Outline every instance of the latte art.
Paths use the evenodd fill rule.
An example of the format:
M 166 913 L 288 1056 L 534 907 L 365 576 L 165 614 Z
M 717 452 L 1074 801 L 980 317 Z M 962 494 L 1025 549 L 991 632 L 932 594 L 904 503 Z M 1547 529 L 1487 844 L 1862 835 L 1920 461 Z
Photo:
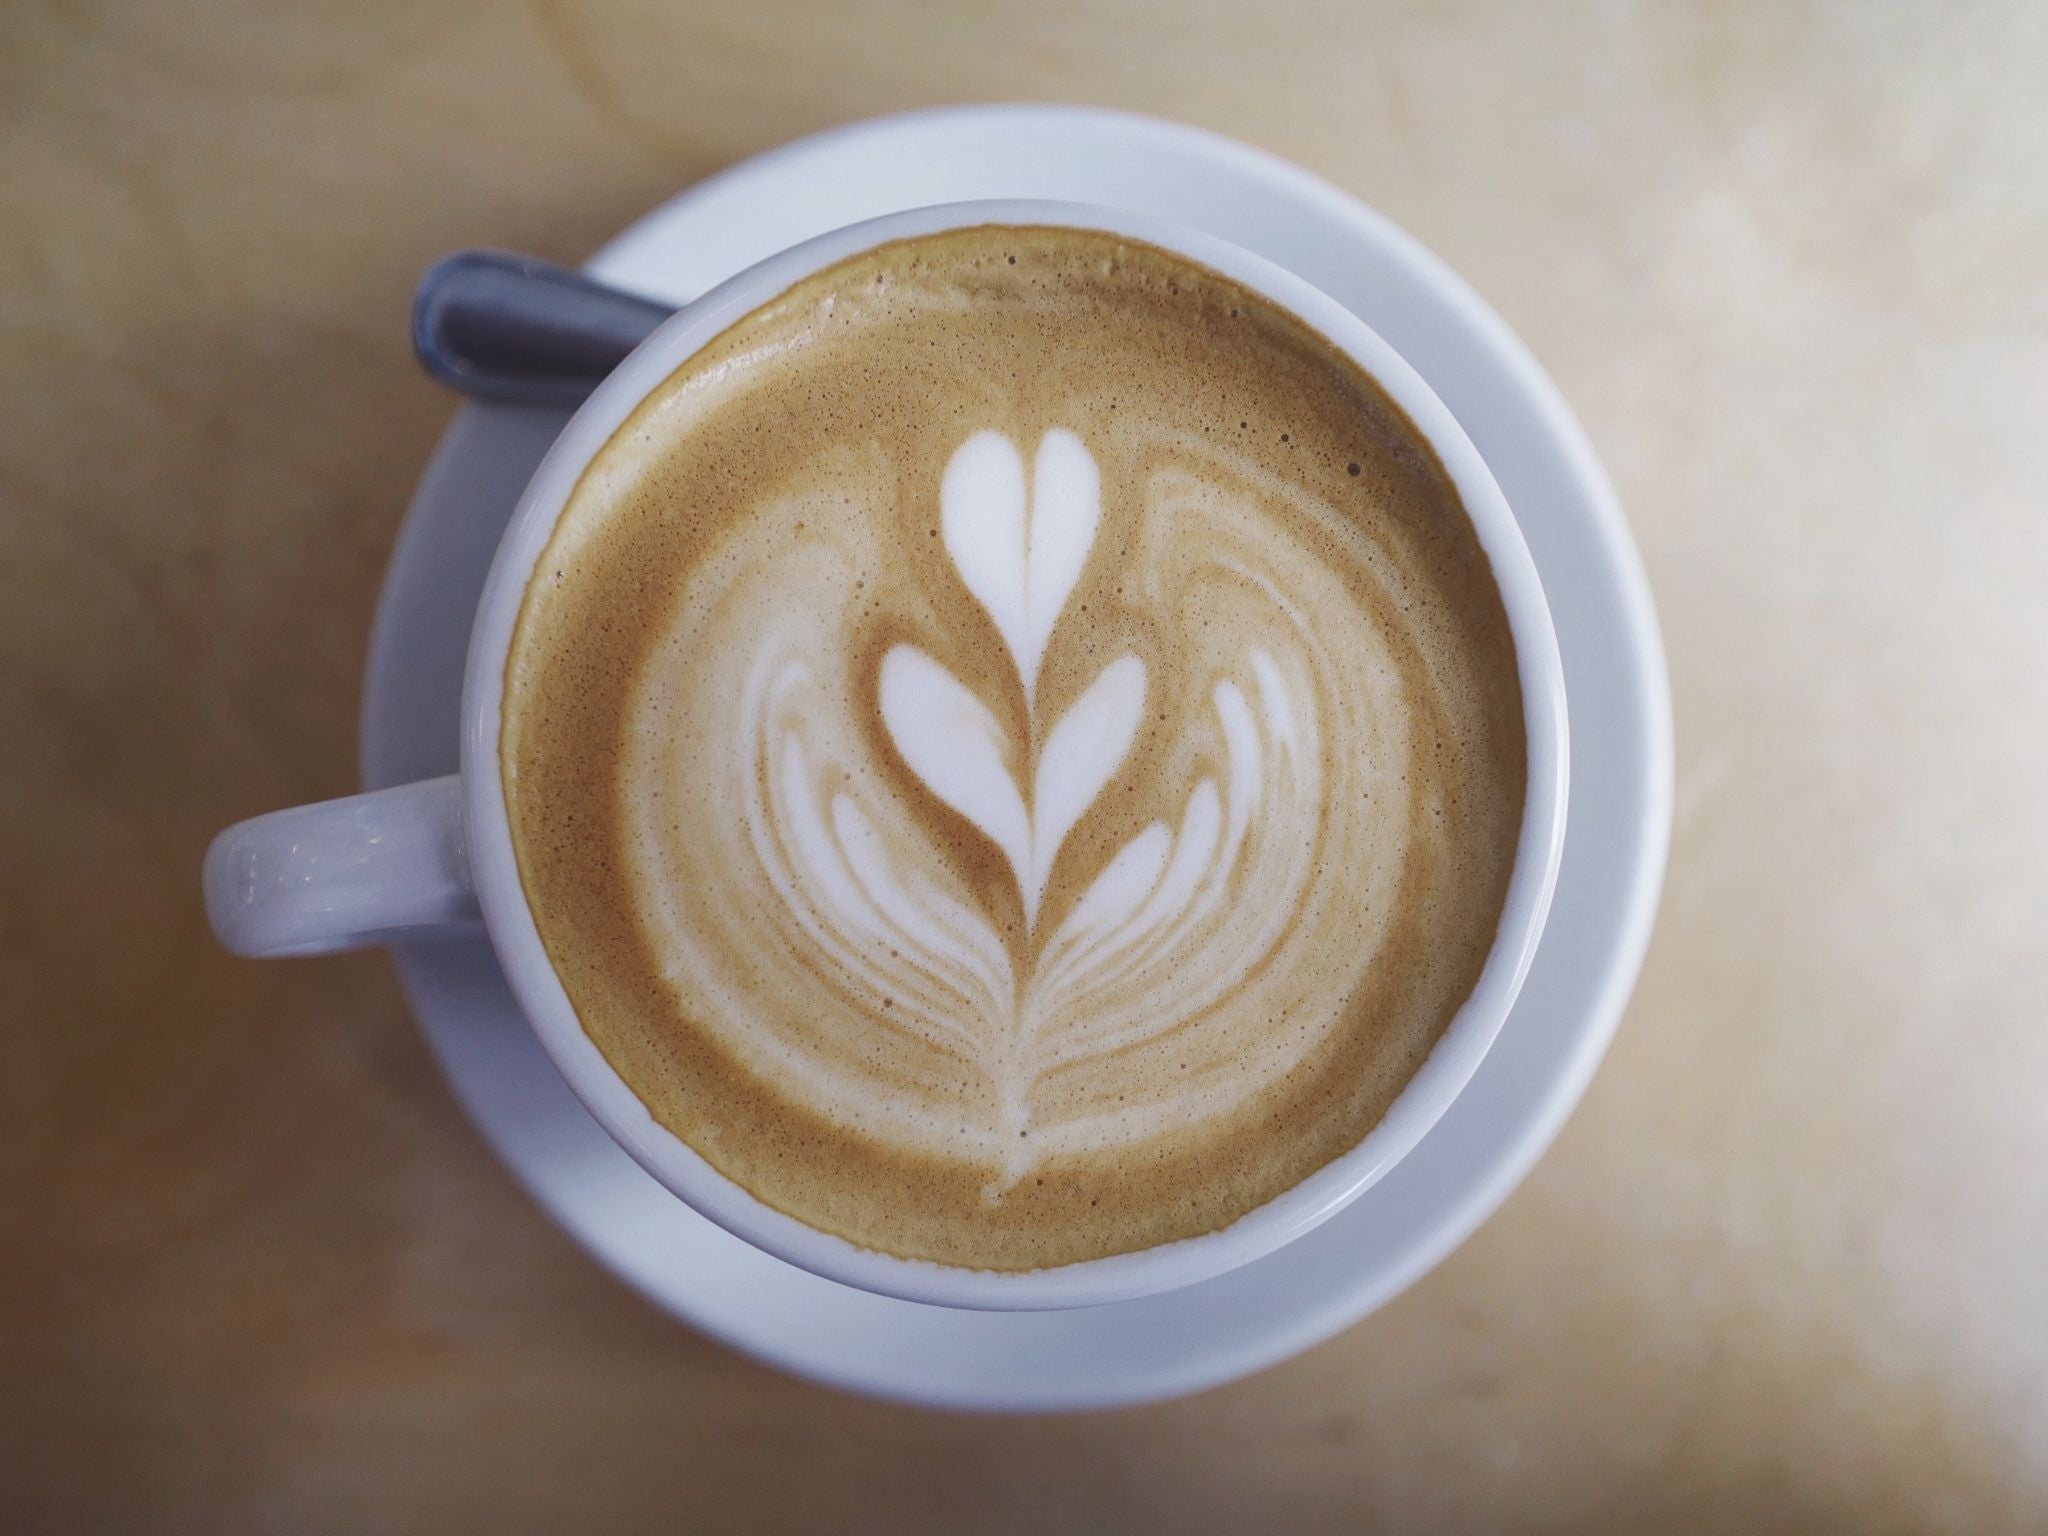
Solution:
M 508 672 L 505 776 L 522 870 L 544 940 L 587 1031 L 665 1124 L 760 1197 L 829 1230 L 896 1253 L 999 1268 L 1065 1262 L 1210 1230 L 1284 1189 L 1368 1131 L 1470 989 L 1499 911 L 1521 806 L 1519 694 L 1499 599 L 1446 479 L 1397 411 L 1323 343 L 1223 280 L 1161 252 L 1070 232 L 989 230 L 916 242 L 824 275 L 738 325 L 645 405 L 592 465 L 535 576 Z
M 1029 486 L 1018 448 L 997 432 L 976 432 L 951 457 L 940 492 L 942 536 L 956 576 L 1000 634 L 1023 705 L 1021 736 L 935 656 L 901 641 L 882 654 L 876 678 L 840 677 L 858 580 L 821 613 L 821 565 L 860 570 L 876 553 L 811 511 L 782 558 L 747 562 L 747 590 L 694 593 L 684 611 L 710 615 L 737 599 L 763 620 L 728 717 L 715 629 L 671 634 L 671 664 L 645 678 L 624 797 L 642 810 L 634 872 L 649 908 L 678 912 L 692 870 L 676 858 L 657 817 L 707 767 L 670 732 L 687 720 L 746 744 L 724 762 L 745 839 L 721 865 L 753 888 L 725 941 L 776 965 L 810 949 L 841 1032 L 872 1031 L 859 1072 L 840 1070 L 811 1042 L 811 1015 L 725 1014 L 731 1051 L 794 1092 L 818 1096 L 909 1149 L 983 1155 L 1010 1185 L 1048 1154 L 1139 1143 L 1195 1113 L 1214 1111 L 1220 1092 L 1249 1097 L 1318 1042 L 1301 1032 L 1246 1071 L 1246 1030 L 1182 1044 L 1196 1059 L 1167 1076 L 1129 1066 L 1128 1049 L 1193 1029 L 1249 986 L 1298 921 L 1314 865 L 1322 783 L 1316 692 L 1337 682 L 1330 659 L 1280 585 L 1304 552 L 1242 541 L 1196 573 L 1136 563 L 1117 574 L 1130 589 L 1189 590 L 1192 582 L 1241 582 L 1263 613 L 1242 628 L 1263 638 L 1169 690 L 1205 706 L 1173 730 L 1194 768 L 1173 822 L 1153 819 L 1125 840 L 1059 910 L 1045 911 L 1046 891 L 1066 841 L 1131 759 L 1147 707 L 1148 665 L 1133 652 L 1110 659 L 1063 709 L 1040 705 L 1038 671 L 1100 529 L 1100 471 L 1077 435 L 1055 428 L 1039 443 Z M 871 690 L 892 751 L 934 800 L 968 822 L 1000 854 L 1012 881 L 993 914 L 949 872 L 940 842 L 870 757 L 857 722 Z M 665 936 L 679 965 L 704 964 L 698 935 L 680 922 Z M 1207 543 L 1215 535 L 1190 508 L 1184 536 Z M 1165 561 L 1178 538 L 1139 551 Z M 1051 1078 L 1064 1080 L 1044 1104 L 1034 1090 Z M 927 1051 L 942 1059 L 938 1072 L 918 1070 Z
M 898 752 L 937 797 L 976 825 L 1002 849 L 1015 875 L 1027 926 L 1034 926 L 1058 846 L 1130 750 L 1144 702 L 1145 666 L 1133 655 L 1108 665 L 1030 755 L 1029 804 L 1005 765 L 1017 757 L 995 718 L 947 669 L 913 646 L 901 645 L 882 660 L 881 714 Z M 1015 446 L 996 432 L 978 432 L 955 453 L 945 473 L 941 521 L 945 547 L 966 586 L 989 612 L 1018 672 L 1033 738 L 1039 734 L 1035 689 L 1047 644 L 1096 538 L 1100 517 L 1100 478 L 1095 462 L 1072 432 L 1048 431 L 1038 450 L 1027 517 L 1024 469 Z

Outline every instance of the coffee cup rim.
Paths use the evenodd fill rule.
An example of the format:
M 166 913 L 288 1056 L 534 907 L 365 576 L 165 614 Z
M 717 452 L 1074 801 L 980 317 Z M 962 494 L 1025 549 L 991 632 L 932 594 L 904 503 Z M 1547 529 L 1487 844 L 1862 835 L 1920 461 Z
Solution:
M 1363 320 L 1284 267 L 1214 236 L 1164 220 L 1091 204 L 1030 198 L 933 204 L 851 224 L 783 250 L 727 279 L 665 321 L 590 396 L 562 430 L 527 484 L 497 549 L 471 631 L 464 678 L 460 751 L 466 837 L 486 929 L 512 989 L 543 1048 L 595 1120 L 657 1181 L 709 1220 L 788 1263 L 855 1287 L 915 1302 L 987 1310 L 1038 1310 L 1128 1300 L 1212 1278 L 1274 1251 L 1347 1206 L 1412 1150 L 1466 1085 L 1497 1036 L 1530 965 L 1550 904 L 1562 852 L 1569 757 L 1562 664 L 1543 587 L 1512 510 L 1475 445 L 1417 372 Z M 1221 1229 L 1144 1249 L 1035 1271 L 981 1270 L 886 1254 L 823 1231 L 767 1204 L 722 1173 L 658 1120 L 587 1035 L 545 951 L 518 873 L 498 754 L 505 665 L 531 573 L 587 465 L 646 397 L 716 335 L 806 277 L 885 243 L 987 225 L 1069 228 L 1147 242 L 1222 273 L 1308 325 L 1368 373 L 1416 425 L 1451 478 L 1490 564 L 1508 618 L 1521 685 L 1527 757 L 1523 820 L 1500 920 L 1477 982 L 1413 1077 L 1363 1139 L 1315 1172 Z

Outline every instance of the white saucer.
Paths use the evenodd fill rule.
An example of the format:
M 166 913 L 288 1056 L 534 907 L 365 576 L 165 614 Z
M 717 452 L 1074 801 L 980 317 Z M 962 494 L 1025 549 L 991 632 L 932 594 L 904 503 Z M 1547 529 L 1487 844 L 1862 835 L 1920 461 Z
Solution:
M 1155 120 L 1082 109 L 993 106 L 879 119 L 805 140 L 724 171 L 653 212 L 599 253 L 591 270 L 618 283 L 681 302 L 762 256 L 832 227 L 903 207 L 970 198 L 1047 196 L 1117 205 L 1201 226 L 1288 265 L 1365 318 L 1427 378 L 1481 449 L 1517 513 L 1547 588 L 1566 668 L 1573 761 L 1567 845 L 1548 928 L 1518 1004 L 1476 1077 L 1423 1144 L 1346 1211 L 1272 1257 L 1167 1296 L 1080 1311 L 991 1315 L 926 1307 L 851 1290 L 789 1267 L 718 1229 L 666 1193 L 601 1131 L 555 1072 L 518 1012 L 482 937 L 414 946 L 396 957 L 403 986 L 459 1099 L 532 1195 L 599 1260 L 665 1310 L 735 1348 L 807 1378 L 882 1397 L 953 1408 L 1050 1411 L 1154 1401 L 1224 1382 L 1279 1362 L 1359 1320 L 1429 1271 L 1501 1203 L 1555 1136 L 1603 1055 L 1638 971 L 1663 874 L 1672 802 L 1670 715 L 1661 644 L 1641 567 L 1605 476 L 1560 395 L 1504 323 L 1431 255 L 1373 211 L 1295 167 L 1230 141 Z M 453 771 L 463 656 L 471 617 L 499 531 L 563 415 L 469 406 L 451 424 L 418 490 L 387 578 L 368 660 L 363 772 L 370 788 Z

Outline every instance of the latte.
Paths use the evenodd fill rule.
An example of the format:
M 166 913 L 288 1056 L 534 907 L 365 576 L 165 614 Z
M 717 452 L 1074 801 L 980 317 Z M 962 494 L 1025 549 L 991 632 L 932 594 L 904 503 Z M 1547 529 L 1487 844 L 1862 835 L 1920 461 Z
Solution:
M 1399 408 L 1336 347 L 1260 296 L 1171 252 L 1097 233 L 988 226 L 892 244 L 819 273 L 733 325 L 656 390 L 591 462 L 531 578 L 507 665 L 500 760 L 520 874 L 543 943 L 587 1034 L 660 1122 L 743 1188 L 813 1226 L 888 1253 L 986 1269 L 1032 1269 L 1130 1251 L 1224 1227 L 1360 1142 L 1409 1080 L 1474 985 L 1499 922 L 1521 822 L 1526 758 L 1514 644 L 1488 563 L 1447 474 Z

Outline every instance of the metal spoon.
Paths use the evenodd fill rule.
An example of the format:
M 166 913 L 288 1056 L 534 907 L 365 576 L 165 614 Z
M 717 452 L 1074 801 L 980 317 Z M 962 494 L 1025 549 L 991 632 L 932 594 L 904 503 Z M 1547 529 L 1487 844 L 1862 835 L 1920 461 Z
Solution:
M 673 309 L 669 306 L 606 285 L 574 270 L 508 252 L 471 250 L 445 257 L 422 275 L 412 309 L 412 346 L 428 375 L 476 399 L 533 405 L 572 406 L 581 402 Z

